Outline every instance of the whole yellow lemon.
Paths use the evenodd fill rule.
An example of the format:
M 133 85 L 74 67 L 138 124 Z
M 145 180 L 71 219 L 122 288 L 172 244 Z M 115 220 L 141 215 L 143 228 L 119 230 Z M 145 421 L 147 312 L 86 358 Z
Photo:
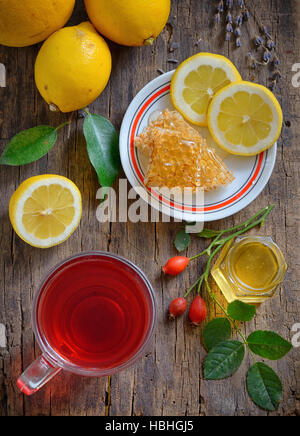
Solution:
M 71 27 L 66 27 L 57 31 L 45 41 L 38 54 L 35 65 L 35 82 L 40 93 L 45 100 L 50 106 L 58 109 L 63 112 L 69 112 L 83 108 L 87 106 L 91 103 L 99 96 L 106 86 L 111 73 L 112 63 L 111 54 L 108 45 L 89 22 L 84 22 L 79 25 Z
M 64 26 L 69 19 L 74 9 L 75 0 L 0 0 L 0 44 L 7 46 L 18 47 L 28 46 L 43 41 L 54 32 Z
M 161 33 L 169 17 L 171 4 L 171 0 L 100 0 L 85 0 L 85 5 L 90 19 L 99 32 L 111 40 L 121 45 L 136 46 L 151 45 L 156 37 Z

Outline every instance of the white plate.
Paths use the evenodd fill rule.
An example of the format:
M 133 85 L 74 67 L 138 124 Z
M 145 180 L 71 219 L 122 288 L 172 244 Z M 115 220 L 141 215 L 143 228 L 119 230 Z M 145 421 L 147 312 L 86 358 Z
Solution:
M 139 92 L 130 105 L 123 120 L 120 135 L 120 152 L 123 169 L 130 183 L 142 198 L 154 208 L 174 218 L 190 222 L 209 221 L 219 220 L 237 213 L 255 200 L 265 187 L 271 176 L 276 160 L 277 144 L 267 151 L 255 157 L 242 157 L 226 154 L 216 146 L 209 134 L 208 129 L 204 128 L 199 128 L 203 136 L 207 138 L 208 144 L 214 147 L 229 169 L 233 172 L 235 179 L 231 184 L 205 194 L 201 200 L 193 198 L 189 204 L 174 200 L 158 191 L 148 188 L 144 184 L 144 167 L 141 157 L 134 146 L 134 138 L 142 132 L 149 122 L 149 118 L 154 112 L 166 109 L 174 110 L 170 97 L 170 83 L 174 70 L 164 74 L 151 81 Z

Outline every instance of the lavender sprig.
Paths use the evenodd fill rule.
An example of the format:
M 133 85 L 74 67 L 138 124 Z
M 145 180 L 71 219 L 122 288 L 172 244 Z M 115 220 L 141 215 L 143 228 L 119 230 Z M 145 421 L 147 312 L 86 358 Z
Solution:
M 251 13 L 246 3 L 246 0 L 218 0 L 216 7 L 215 22 L 215 26 L 219 26 L 221 23 L 225 23 L 225 27 L 224 38 L 228 43 L 234 36 L 236 49 L 242 47 L 242 26 L 253 16 L 258 28 L 256 34 L 251 39 L 252 45 L 251 50 L 248 54 L 251 68 L 256 69 L 263 66 L 269 66 L 271 72 L 270 79 L 270 88 L 273 92 L 281 77 L 282 77 L 279 68 L 280 61 L 278 56 L 275 51 L 276 49 L 276 45 L 269 30 L 265 25 L 261 23 L 257 16 Z

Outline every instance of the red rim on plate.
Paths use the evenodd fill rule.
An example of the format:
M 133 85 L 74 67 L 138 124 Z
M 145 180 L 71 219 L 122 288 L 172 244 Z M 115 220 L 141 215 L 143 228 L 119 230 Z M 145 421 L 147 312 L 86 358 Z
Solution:
M 261 192 L 266 185 L 272 173 L 276 158 L 276 145 L 269 150 L 255 157 L 242 157 L 230 155 L 228 166 L 235 173 L 233 166 L 239 168 L 242 159 L 247 169 L 238 176 L 236 183 L 230 186 L 216 190 L 211 199 L 209 194 L 205 195 L 204 204 L 191 204 L 177 203 L 166 197 L 154 189 L 149 188 L 144 185 L 144 174 L 139 161 L 138 153 L 134 146 L 134 139 L 148 124 L 149 115 L 155 111 L 167 108 L 174 111 L 170 98 L 170 81 L 174 72 L 172 71 L 155 79 L 143 88 L 134 99 L 126 112 L 121 129 L 120 142 L 120 150 L 123 168 L 130 182 L 134 188 L 143 187 L 145 192 L 143 198 L 155 208 L 171 216 L 188 221 L 211 221 L 224 218 L 238 212 L 252 202 Z

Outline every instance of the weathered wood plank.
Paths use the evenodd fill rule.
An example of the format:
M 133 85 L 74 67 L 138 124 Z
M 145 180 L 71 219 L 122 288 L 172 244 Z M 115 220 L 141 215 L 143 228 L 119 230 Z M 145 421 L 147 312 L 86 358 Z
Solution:
M 173 241 L 178 223 L 123 223 L 99 224 L 96 217 L 98 182 L 88 159 L 82 134 L 82 119 L 75 118 L 69 139 L 66 130 L 60 133 L 58 142 L 48 155 L 36 163 L 19 168 L 0 167 L 1 196 L 0 201 L 1 268 L 0 273 L 0 322 L 6 325 L 8 347 L 0 350 L 0 415 L 158 415 L 267 415 L 252 404 L 246 391 L 244 377 L 250 362 L 247 356 L 241 369 L 230 379 L 220 382 L 207 382 L 202 379 L 202 363 L 206 353 L 200 344 L 202 328 L 192 329 L 184 318 L 172 323 L 167 320 L 166 313 L 169 301 L 176 296 L 182 295 L 201 269 L 201 263 L 192 265 L 186 273 L 175 280 L 162 277 L 159 269 L 174 252 Z M 19 393 L 15 384 L 17 376 L 40 352 L 34 341 L 30 318 L 32 297 L 42 277 L 49 268 L 65 257 L 81 250 L 107 249 L 130 259 L 146 271 L 156 291 L 158 306 L 158 322 L 154 339 L 146 355 L 130 369 L 107 379 L 88 379 L 62 373 L 34 397 L 26 398 Z M 257 328 L 274 330 L 290 340 L 292 324 L 299 322 L 299 218 L 300 192 L 298 139 L 300 102 L 299 89 L 291 87 L 292 65 L 298 61 L 300 31 L 299 27 L 300 9 L 297 0 L 248 1 L 251 11 L 269 27 L 276 41 L 281 61 L 282 80 L 276 92 L 284 110 L 285 124 L 279 144 L 277 164 L 269 184 L 260 197 L 249 207 L 235 216 L 210 225 L 215 228 L 234 225 L 269 203 L 276 203 L 276 209 L 260 233 L 272 236 L 284 250 L 290 267 L 285 282 L 276 298 L 262 305 L 255 320 L 243 328 L 246 334 Z M 148 81 L 157 76 L 157 69 L 171 70 L 175 65 L 166 61 L 171 57 L 181 61 L 199 51 L 211 51 L 227 55 L 234 61 L 245 79 L 268 85 L 269 72 L 264 67 L 255 72 L 249 70 L 247 57 L 249 35 L 253 35 L 257 26 L 252 21 L 244 27 L 243 48 L 236 50 L 232 44 L 224 43 L 224 35 L 221 31 L 214 32 L 210 24 L 214 13 L 214 2 L 203 0 L 173 0 L 169 23 L 153 48 L 126 48 L 110 43 L 113 56 L 113 73 L 109 84 L 102 96 L 91 106 L 91 110 L 109 117 L 118 128 L 131 99 Z M 25 245 L 12 231 L 7 214 L 9 199 L 18 184 L 31 175 L 55 172 L 71 178 L 82 192 L 84 201 L 83 218 L 79 229 L 74 236 L 61 246 L 42 251 Z M 43 123 L 55 126 L 66 120 L 66 115 L 50 113 L 36 90 L 33 78 L 33 67 L 38 47 L 20 49 L 8 49 L 0 46 L 0 61 L 7 66 L 8 88 L 0 88 L 0 151 L 17 131 Z M 288 357 L 272 365 L 280 374 L 284 383 L 284 397 L 277 415 L 300 415 L 300 384 L 299 349 L 294 349 Z M 78 1 L 71 23 L 76 23 L 86 18 L 82 1 Z M 205 247 L 203 241 L 195 239 L 187 254 L 195 254 Z M 170 54 L 167 49 L 171 42 L 180 42 L 179 48 Z M 218 312 L 214 306 L 208 302 L 211 318 Z

